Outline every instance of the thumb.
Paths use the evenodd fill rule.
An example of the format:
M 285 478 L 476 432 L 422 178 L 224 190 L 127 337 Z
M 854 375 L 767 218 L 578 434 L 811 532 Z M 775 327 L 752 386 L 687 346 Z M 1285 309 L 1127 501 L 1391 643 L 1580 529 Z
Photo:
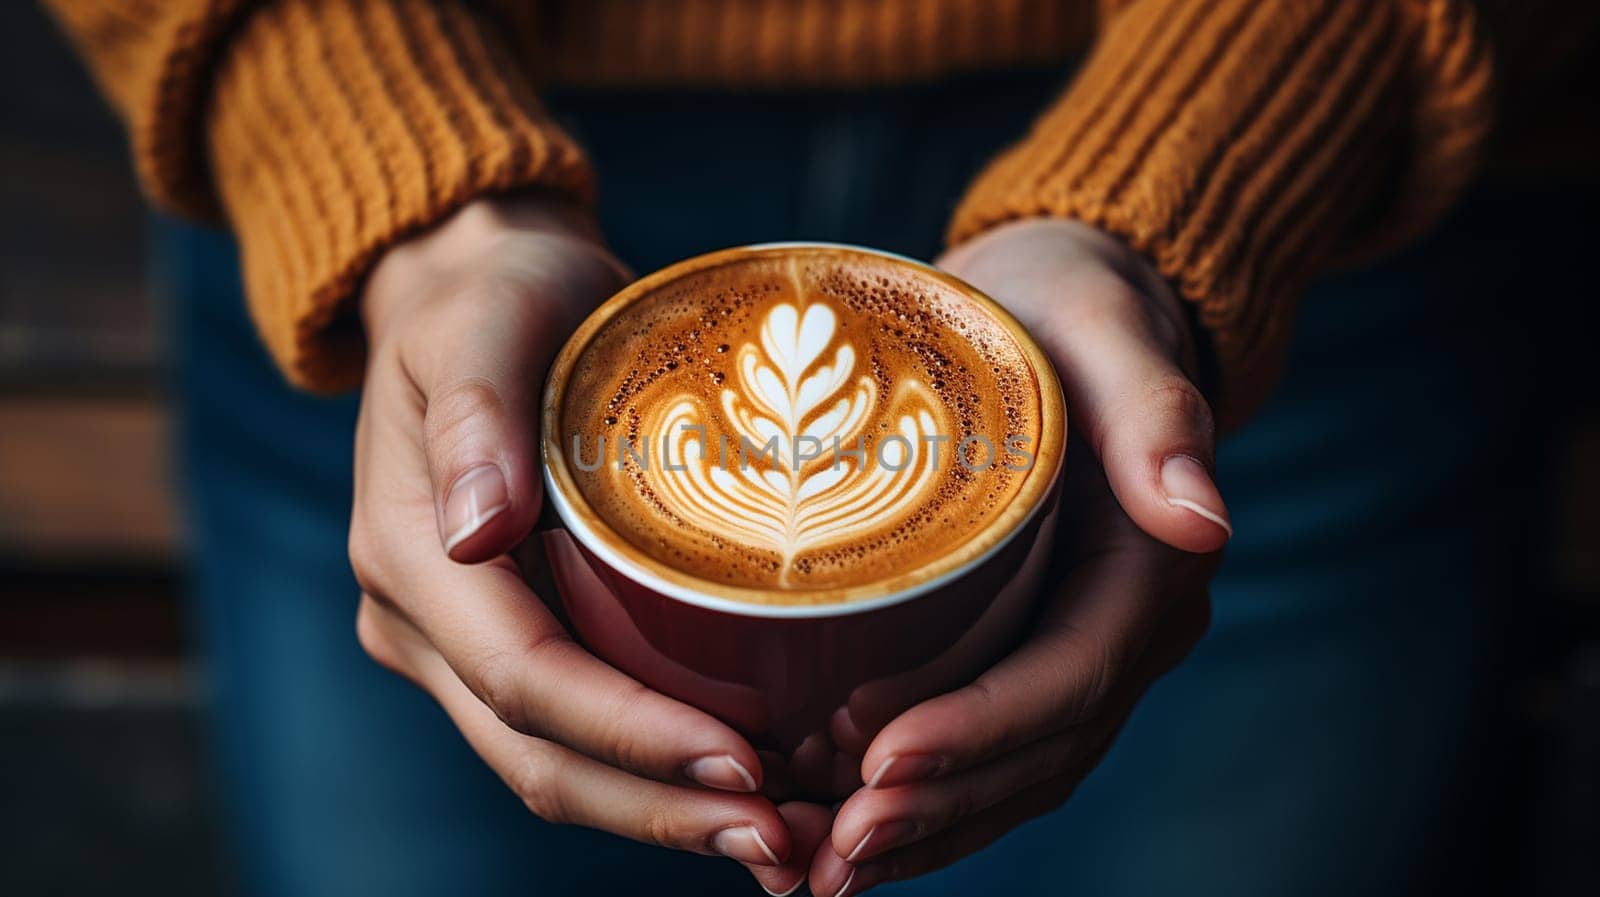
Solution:
M 536 433 L 543 377 L 562 340 L 583 314 L 621 284 L 618 265 L 600 251 L 572 251 L 572 247 L 554 246 L 547 266 L 524 250 L 514 271 L 488 277 L 482 286 L 468 286 L 440 312 L 443 320 L 425 331 L 430 350 L 419 354 L 414 375 L 424 398 L 424 449 L 434 494 L 439 536 L 447 556 L 461 563 L 479 563 L 509 551 L 533 530 L 543 498 Z
M 532 530 L 542 502 L 542 485 L 534 459 L 533 408 L 528 384 L 519 384 L 516 378 L 460 378 L 428 396 L 425 418 L 426 455 L 434 492 L 439 535 L 447 556 L 466 564 L 486 560 L 509 550 Z
M 1210 406 L 1178 364 L 1188 346 L 1180 303 L 1154 269 L 1114 238 L 1077 221 L 1040 219 L 1004 225 L 947 253 L 940 262 L 1005 304 L 1037 338 L 1060 373 L 1072 427 L 1091 446 L 1122 509 L 1148 535 L 1175 548 L 1200 553 L 1218 551 L 1232 535 L 1230 518 L 1213 479 L 1214 431 Z
M 1174 360 L 1174 354 L 1155 332 L 1147 300 L 1119 278 L 1105 278 L 1090 287 L 1110 294 L 1074 304 L 1053 320 L 1043 342 L 1060 370 L 1075 422 L 1104 468 L 1107 480 L 1124 511 L 1145 533 L 1175 548 L 1200 553 L 1219 551 L 1233 533 L 1230 517 L 1214 479 L 1214 426 L 1210 405 Z

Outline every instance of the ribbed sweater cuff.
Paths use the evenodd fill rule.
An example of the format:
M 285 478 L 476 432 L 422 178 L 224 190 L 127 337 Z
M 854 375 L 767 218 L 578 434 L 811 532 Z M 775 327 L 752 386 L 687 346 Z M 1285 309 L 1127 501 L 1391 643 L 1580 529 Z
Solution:
M 1464 2 L 1387 2 L 1383 0 L 1138 0 L 1113 17 L 1066 95 L 1041 118 L 1025 140 L 1002 155 L 976 181 L 954 217 L 948 238 L 957 243 L 1006 221 L 1033 216 L 1075 217 L 1115 234 L 1152 260 L 1184 297 L 1194 302 L 1219 367 L 1218 412 L 1224 425 L 1240 421 L 1270 391 L 1285 352 L 1295 295 L 1333 256 L 1386 235 L 1396 239 L 1424 228 L 1468 179 L 1488 126 L 1489 62 Z
M 473 196 L 536 184 L 587 202 L 592 189 L 592 176 L 577 146 L 542 114 L 528 83 L 494 31 L 458 4 L 405 0 L 287 0 L 264 8 L 244 22 L 219 68 L 206 122 L 213 178 L 241 247 L 244 279 L 252 313 L 273 356 L 293 383 L 320 391 L 352 386 L 360 377 L 364 344 L 351 298 L 380 253 L 399 239 L 438 221 Z

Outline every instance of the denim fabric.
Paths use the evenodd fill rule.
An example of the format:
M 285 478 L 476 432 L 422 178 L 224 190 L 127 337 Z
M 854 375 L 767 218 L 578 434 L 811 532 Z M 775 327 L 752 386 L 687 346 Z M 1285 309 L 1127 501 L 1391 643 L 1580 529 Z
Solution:
M 1457 829 L 1484 758 L 1473 750 L 1489 722 L 1481 695 L 1497 664 L 1494 602 L 1516 573 L 1520 480 L 1511 467 L 1531 376 L 1515 313 L 1519 256 L 1502 199 L 1479 199 L 1423 245 L 1365 271 L 1327 279 L 1306 298 L 1287 375 L 1273 402 L 1220 449 L 1220 482 L 1238 530 L 1214 589 L 1215 626 L 1187 663 L 1155 686 L 1108 757 L 1061 810 L 1022 827 L 986 851 L 934 876 L 882 889 L 897 895 L 1405 894 L 1442 866 L 1470 869 Z M 355 399 L 323 400 L 288 390 L 260 347 L 243 310 L 234 251 L 226 236 L 164 221 L 159 247 L 175 303 L 183 432 L 179 468 L 195 539 L 193 615 L 213 689 L 214 748 L 228 838 L 243 893 L 268 897 L 466 895 L 759 894 L 733 863 L 670 852 L 532 819 L 469 749 L 429 698 L 364 658 L 352 633 L 357 592 L 345 558 Z M 601 173 L 603 225 L 622 256 L 641 271 L 720 246 L 779 239 L 838 239 L 930 258 L 961 189 L 989 155 L 1021 133 L 1060 77 L 1013 76 L 855 95 L 562 94 L 553 106 L 591 152 Z

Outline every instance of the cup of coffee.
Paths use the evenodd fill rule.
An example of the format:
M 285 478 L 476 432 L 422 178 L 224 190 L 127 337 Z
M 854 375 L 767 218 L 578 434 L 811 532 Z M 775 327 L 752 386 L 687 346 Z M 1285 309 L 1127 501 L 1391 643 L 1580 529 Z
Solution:
M 542 433 L 546 502 L 560 521 L 541 533 L 550 571 L 575 634 L 596 654 L 644 684 L 719 716 L 763 747 L 789 752 L 828 726 L 841 706 L 886 717 L 917 700 L 963 684 L 1015 642 L 1049 554 L 1065 444 L 1065 409 L 1051 364 L 1018 322 L 978 290 L 945 273 L 903 257 L 860 248 L 825 244 L 772 244 L 724 250 L 681 262 L 629 285 L 582 323 L 552 366 L 543 402 Z

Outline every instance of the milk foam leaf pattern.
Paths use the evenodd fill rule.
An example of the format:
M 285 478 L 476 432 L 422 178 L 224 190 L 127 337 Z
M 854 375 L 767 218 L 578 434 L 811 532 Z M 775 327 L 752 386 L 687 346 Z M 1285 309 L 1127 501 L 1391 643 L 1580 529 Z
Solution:
M 803 306 L 781 302 L 767 311 L 757 342 L 744 344 L 733 359 L 736 375 L 720 394 L 720 415 L 730 433 L 717 433 L 699 399 L 686 394 L 668 402 L 652 429 L 663 440 L 662 461 L 642 472 L 672 515 L 715 536 L 778 555 L 780 585 L 795 585 L 795 563 L 805 552 L 845 541 L 884 521 L 913 514 L 920 500 L 935 483 L 934 455 L 924 438 L 936 433 L 927 387 L 916 379 L 903 379 L 885 396 L 873 378 L 856 372 L 862 350 L 840 334 L 838 313 L 824 301 L 813 301 Z M 864 440 L 868 420 L 889 420 L 890 428 Z

